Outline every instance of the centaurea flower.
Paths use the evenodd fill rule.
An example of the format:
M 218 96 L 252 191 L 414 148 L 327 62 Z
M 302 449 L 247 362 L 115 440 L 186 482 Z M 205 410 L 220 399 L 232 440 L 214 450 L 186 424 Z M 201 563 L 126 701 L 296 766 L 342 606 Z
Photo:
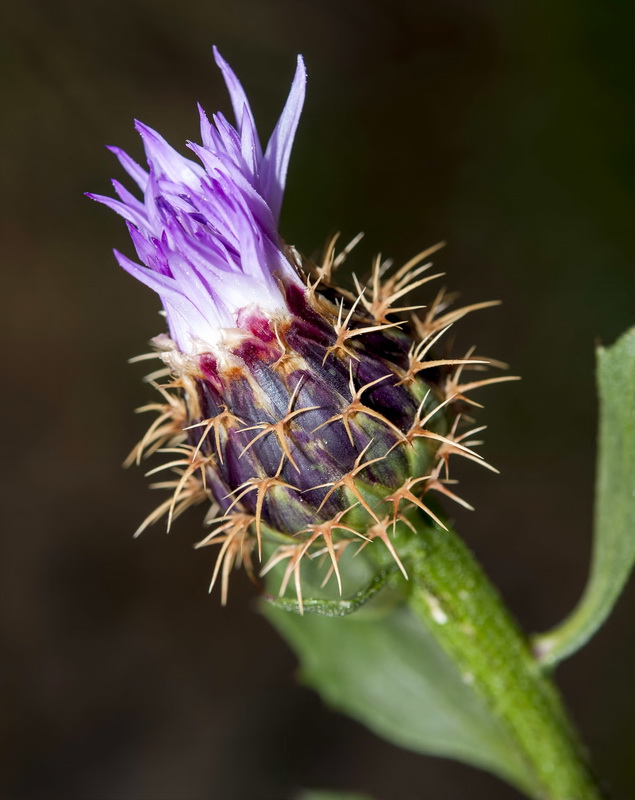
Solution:
M 221 575 L 225 600 L 228 572 L 235 563 L 244 563 L 252 575 L 254 549 L 260 558 L 265 539 L 271 557 L 263 572 L 283 561 L 287 563 L 281 593 L 293 576 L 298 598 L 302 604 L 301 559 L 326 551 L 341 591 L 340 556 L 351 542 L 362 548 L 378 539 L 405 572 L 391 538 L 412 507 L 423 509 L 439 526 L 444 524 L 422 497 L 433 489 L 462 502 L 447 486 L 449 455 L 461 455 L 484 464 L 458 429 L 469 391 L 491 381 L 461 381 L 463 369 L 486 362 L 472 358 L 433 358 L 429 353 L 446 330 L 465 313 L 488 303 L 448 312 L 449 298 L 441 290 L 429 308 L 402 304 L 404 296 L 431 280 L 426 259 L 437 247 L 426 250 L 387 278 L 388 263 L 376 260 L 368 287 L 357 280 L 355 293 L 332 286 L 332 276 L 350 248 L 336 255 L 332 239 L 320 265 L 307 262 L 281 240 L 277 230 L 290 152 L 304 101 L 306 71 L 301 57 L 281 116 L 263 152 L 246 94 L 232 70 L 215 49 L 215 56 L 228 88 L 236 120 L 235 128 L 218 112 L 210 121 L 200 108 L 200 144 L 187 143 L 201 163 L 180 156 L 155 130 L 137 122 L 149 165 L 146 171 L 119 148 L 110 148 L 143 194 L 142 201 L 114 180 L 119 199 L 90 195 L 124 216 L 141 265 L 115 250 L 120 266 L 160 294 L 170 333 L 153 341 L 173 380 L 160 388 L 164 401 L 150 406 L 160 414 L 134 453 L 137 460 L 159 448 L 176 456 L 162 467 L 176 472 L 174 479 L 158 485 L 172 489 L 174 495 L 149 516 L 142 528 L 166 512 L 170 520 L 195 501 L 211 499 L 215 527 L 202 543 L 221 545 L 212 583 Z
M 110 148 L 143 194 L 142 202 L 117 181 L 112 181 L 119 199 L 89 194 L 124 217 L 143 268 L 122 253 L 114 251 L 120 266 L 160 295 L 167 317 L 171 337 L 182 353 L 204 351 L 218 344 L 224 330 L 240 327 L 239 313 L 246 314 L 251 307 L 269 315 L 285 312 L 285 301 L 280 283 L 301 285 L 298 274 L 281 248 L 277 230 L 290 152 L 304 99 L 306 70 L 300 57 L 289 98 L 264 153 L 262 149 L 249 103 L 231 68 L 215 50 L 216 60 L 225 77 L 238 123 L 234 129 L 220 112 L 214 115 L 212 125 L 199 105 L 201 144 L 187 143 L 202 164 L 181 156 L 155 131 L 137 120 L 136 127 L 143 141 L 149 166 L 147 171 L 119 148 Z

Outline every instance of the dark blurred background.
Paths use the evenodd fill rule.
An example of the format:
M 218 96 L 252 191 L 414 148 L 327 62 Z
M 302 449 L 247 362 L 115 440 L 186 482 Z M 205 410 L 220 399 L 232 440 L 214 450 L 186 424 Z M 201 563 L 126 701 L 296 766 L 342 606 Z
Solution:
M 629 2 L 469 0 L 322 0 L 209 2 L 26 0 L 6 3 L 1 11 L 2 203 L 4 434 L 0 607 L 3 742 L 0 792 L 3 797 L 84 800 L 291 800 L 304 785 L 367 790 L 380 800 L 512 800 L 519 795 L 492 777 L 457 764 L 401 751 L 327 708 L 295 679 L 296 659 L 258 612 L 254 592 L 242 573 L 233 579 L 229 608 L 207 594 L 212 552 L 191 550 L 201 533 L 201 514 L 190 512 L 167 537 L 161 524 L 133 542 L 131 533 L 156 502 L 140 470 L 121 471 L 121 462 L 147 422 L 131 412 L 153 395 L 140 381 L 145 366 L 126 364 L 162 326 L 156 297 L 117 268 L 110 248 L 131 250 L 122 221 L 82 196 L 86 190 L 110 193 L 109 177 L 122 173 L 103 144 L 119 144 L 141 159 L 133 116 L 159 129 L 176 147 L 198 135 L 195 103 L 229 112 L 228 99 L 210 53 L 214 42 L 242 77 L 264 136 L 272 128 L 287 92 L 297 51 L 305 54 L 308 70 L 308 97 L 292 161 L 283 218 L 283 235 L 308 254 L 318 251 L 330 232 L 367 232 L 351 263 L 363 274 L 376 250 L 402 260 L 442 238 L 450 243 L 435 259 L 466 303 L 495 298 L 505 304 L 460 323 L 459 343 L 509 362 L 524 381 L 484 390 L 487 457 L 503 471 L 500 478 L 475 468 L 463 470 L 463 495 L 477 506 L 477 513 L 457 515 L 457 523 L 525 627 L 547 629 L 571 609 L 583 586 L 590 551 L 596 415 L 593 378 L 595 341 L 609 343 L 635 320 L 633 265 L 633 184 L 628 152 L 632 8 Z M 635 796 L 632 585 L 604 631 L 558 671 L 564 694 L 614 798 Z

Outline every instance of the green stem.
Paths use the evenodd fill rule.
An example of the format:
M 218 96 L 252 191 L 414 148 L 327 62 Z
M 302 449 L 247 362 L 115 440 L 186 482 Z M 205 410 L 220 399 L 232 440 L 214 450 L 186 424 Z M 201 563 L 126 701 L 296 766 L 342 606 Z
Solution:
M 420 525 L 417 538 L 417 553 L 402 554 L 411 561 L 409 572 L 413 578 L 409 604 L 454 661 L 498 719 L 506 726 L 510 738 L 533 780 L 533 797 L 543 800 L 598 800 L 601 796 L 585 759 L 582 747 L 567 717 L 553 683 L 536 662 L 527 641 L 507 612 L 500 598 L 465 545 L 455 533 Z

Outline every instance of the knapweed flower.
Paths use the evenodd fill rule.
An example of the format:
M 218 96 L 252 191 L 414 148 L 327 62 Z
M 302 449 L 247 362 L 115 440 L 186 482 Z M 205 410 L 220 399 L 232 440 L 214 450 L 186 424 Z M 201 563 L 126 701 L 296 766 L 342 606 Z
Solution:
M 209 500 L 212 531 L 201 543 L 221 545 L 212 583 L 221 575 L 225 601 L 228 573 L 234 564 L 244 564 L 252 576 L 265 544 L 270 558 L 262 571 L 285 560 L 282 594 L 292 576 L 301 603 L 301 559 L 325 552 L 341 588 L 339 560 L 346 547 L 384 546 L 403 570 L 391 537 L 410 509 L 420 507 L 438 526 L 444 524 L 423 499 L 432 489 L 459 500 L 448 487 L 447 466 L 452 453 L 484 463 L 470 448 L 471 431 L 458 433 L 469 391 L 492 380 L 462 381 L 463 369 L 485 363 L 472 357 L 440 358 L 430 355 L 442 335 L 461 316 L 488 303 L 448 311 L 450 297 L 440 290 L 428 308 L 406 304 L 405 296 L 437 276 L 427 274 L 432 247 L 389 275 L 390 265 L 376 259 L 368 285 L 356 279 L 354 292 L 334 287 L 333 274 L 350 249 L 337 253 L 332 239 L 320 264 L 308 262 L 282 240 L 277 229 L 290 153 L 305 98 L 305 68 L 300 56 L 286 105 L 264 150 L 244 90 L 229 65 L 214 51 L 229 92 L 236 122 L 233 127 L 220 112 L 209 119 L 200 108 L 200 144 L 187 143 L 198 162 L 179 154 L 154 130 L 137 122 L 147 158 L 147 170 L 118 148 L 111 148 L 140 191 L 140 198 L 113 180 L 118 199 L 90 195 L 125 218 L 140 264 L 115 250 L 118 264 L 160 296 L 170 332 L 153 339 L 154 352 L 166 366 L 153 377 L 163 399 L 147 408 L 159 414 L 133 454 L 137 460 L 158 450 L 169 454 L 168 462 L 149 474 L 168 469 L 172 478 L 157 485 L 173 492 L 147 519 L 142 529 L 166 513 L 169 522 L 191 504 Z

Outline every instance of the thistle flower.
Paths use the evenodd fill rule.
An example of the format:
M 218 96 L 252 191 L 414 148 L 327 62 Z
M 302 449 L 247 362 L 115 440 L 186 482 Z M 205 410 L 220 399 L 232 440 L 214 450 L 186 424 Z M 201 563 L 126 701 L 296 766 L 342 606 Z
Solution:
M 329 244 L 319 265 L 302 258 L 277 232 L 289 158 L 304 99 L 305 71 L 301 56 L 282 115 L 263 151 L 245 92 L 232 70 L 215 49 L 215 58 L 229 91 L 237 126 L 233 127 L 220 112 L 210 120 L 199 107 L 201 144 L 187 143 L 200 163 L 178 154 L 156 131 L 137 121 L 147 159 L 147 171 L 119 148 L 110 148 L 143 194 L 142 200 L 113 180 L 118 199 L 90 194 L 125 218 L 140 264 L 115 250 L 120 266 L 159 294 L 170 331 L 153 339 L 154 351 L 166 367 L 151 376 L 163 400 L 142 408 L 159 414 L 130 457 L 137 462 L 156 451 L 168 454 L 168 461 L 148 474 L 169 470 L 171 479 L 154 485 L 173 492 L 144 522 L 138 532 L 167 513 L 168 523 L 193 503 L 211 502 L 208 519 L 214 527 L 200 545 L 220 545 L 212 583 L 222 577 L 222 601 L 226 601 L 228 573 L 242 563 L 253 577 L 267 541 L 270 556 L 261 573 L 282 562 L 286 563 L 280 594 L 293 576 L 298 599 L 302 604 L 301 560 L 326 552 L 341 590 L 339 560 L 348 545 L 385 547 L 406 574 L 391 537 L 409 509 L 417 507 L 443 528 L 443 523 L 424 498 L 433 489 L 464 504 L 448 487 L 449 456 L 460 455 L 489 467 L 470 447 L 471 431 L 458 433 L 471 390 L 503 378 L 463 381 L 463 371 L 487 363 L 470 352 L 463 358 L 437 358 L 430 354 L 449 327 L 467 313 L 492 302 L 448 311 L 451 298 L 442 289 L 428 308 L 403 304 L 407 295 L 433 279 L 427 259 L 440 245 L 428 249 L 388 276 L 390 264 L 377 257 L 368 286 L 355 278 L 355 292 L 335 287 L 332 276 L 353 245 L 336 254 L 337 236 Z

